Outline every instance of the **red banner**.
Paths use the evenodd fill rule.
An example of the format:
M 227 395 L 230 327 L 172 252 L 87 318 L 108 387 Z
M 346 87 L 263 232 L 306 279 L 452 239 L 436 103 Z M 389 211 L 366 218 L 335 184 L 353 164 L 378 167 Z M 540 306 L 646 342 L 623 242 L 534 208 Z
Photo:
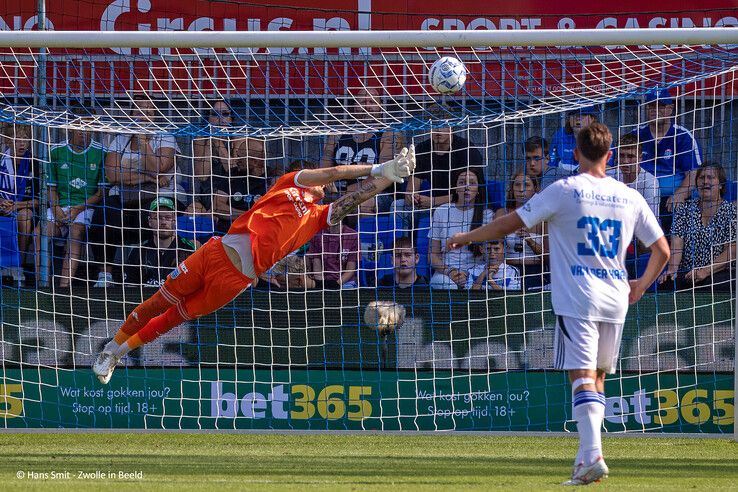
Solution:
M 291 0 L 289 6 L 198 0 L 57 0 L 47 3 L 47 28 L 55 30 L 176 31 L 223 30 L 228 31 L 309 30 L 313 31 L 399 29 L 515 30 L 597 28 L 693 27 L 738 26 L 738 7 L 736 0 L 656 1 L 585 2 L 570 0 L 551 1 L 463 0 L 452 2 L 445 0 Z M 237 93 L 264 93 L 268 81 L 270 93 L 321 94 L 327 85 L 332 93 L 341 93 L 341 87 L 364 85 L 373 77 L 384 87 L 396 86 L 388 92 L 419 90 L 421 82 L 414 80 L 424 67 L 417 67 L 416 75 L 376 76 L 362 64 L 349 64 L 345 73 L 343 64 L 334 64 L 326 68 L 322 63 L 268 62 L 260 59 L 258 65 L 235 61 L 226 65 L 214 60 L 210 65 L 202 56 L 195 68 L 171 54 L 173 50 L 112 48 L 94 52 L 140 55 L 164 55 L 165 59 L 154 62 L 115 62 L 93 65 L 89 57 L 54 65 L 48 74 L 49 81 L 64 84 L 64 90 L 79 92 L 117 93 L 131 89 L 172 92 L 172 81 L 197 82 L 189 90 L 202 93 L 215 89 Z M 485 66 L 486 78 L 481 75 L 481 66 L 469 65 L 470 77 L 467 89 L 472 95 L 517 93 L 523 85 L 527 94 L 544 95 L 555 89 L 566 92 L 559 82 L 565 74 L 591 77 L 582 84 L 590 87 L 599 83 L 597 74 L 605 68 L 598 62 L 588 68 L 579 63 L 569 64 L 554 59 L 546 64 L 533 61 L 521 67 L 521 61 Z M 36 29 L 38 20 L 33 0 L 7 0 L 0 14 L 0 30 Z M 12 60 L 1 64 L 0 91 L 28 92 L 33 86 L 33 64 Z M 644 81 L 636 70 L 628 72 L 631 81 L 614 73 L 613 82 L 638 85 Z M 358 54 L 359 50 L 329 50 L 337 54 Z M 67 55 L 76 51 L 63 50 L 51 53 Z M 297 49 L 283 49 L 282 53 L 300 53 Z M 673 66 L 667 61 L 664 71 Z
M 537 29 L 681 27 L 707 27 L 738 26 L 738 6 L 734 0 L 658 1 L 582 2 L 578 0 L 545 1 L 460 0 L 452 3 L 444 0 L 412 0 L 404 1 L 382 0 L 291 0 L 289 6 L 265 5 L 198 0 L 96 0 L 81 2 L 74 0 L 47 1 L 48 28 L 59 30 L 132 30 L 145 31 L 178 30 L 254 31 L 275 30 L 462 29 Z M 0 12 L 0 30 L 34 29 L 37 22 L 35 2 L 27 0 L 7 0 Z

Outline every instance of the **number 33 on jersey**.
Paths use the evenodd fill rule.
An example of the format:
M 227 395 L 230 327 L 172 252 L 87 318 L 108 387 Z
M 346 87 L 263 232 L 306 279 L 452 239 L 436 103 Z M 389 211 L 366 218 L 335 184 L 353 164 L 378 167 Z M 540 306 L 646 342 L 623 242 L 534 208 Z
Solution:
M 656 218 L 643 197 L 636 191 L 609 177 L 597 178 L 588 174 L 580 174 L 557 181 L 529 200 L 517 213 L 528 228 L 545 221 L 548 226 L 553 309 L 556 314 L 595 321 L 622 323 L 627 312 L 629 287 L 625 270 L 626 250 L 634 235 L 647 247 L 664 235 Z

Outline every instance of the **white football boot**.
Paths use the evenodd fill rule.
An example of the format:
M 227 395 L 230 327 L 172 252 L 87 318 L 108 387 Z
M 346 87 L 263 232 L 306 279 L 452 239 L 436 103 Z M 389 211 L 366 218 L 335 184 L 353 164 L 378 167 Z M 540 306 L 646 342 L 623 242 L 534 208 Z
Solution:
M 608 477 L 609 470 L 603 458 L 600 455 L 595 462 L 588 466 L 584 466 L 583 464 L 578 464 L 573 471 L 571 479 L 566 481 L 561 485 L 570 486 L 586 485 Z
M 120 360 L 113 352 L 109 351 L 103 350 L 98 356 L 92 368 L 93 372 L 95 373 L 102 384 L 107 384 L 110 380 L 117 364 Z

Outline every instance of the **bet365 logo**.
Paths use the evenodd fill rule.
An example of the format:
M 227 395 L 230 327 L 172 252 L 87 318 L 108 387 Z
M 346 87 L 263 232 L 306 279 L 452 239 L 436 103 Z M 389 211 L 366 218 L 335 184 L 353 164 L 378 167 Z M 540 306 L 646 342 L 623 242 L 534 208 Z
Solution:
M 22 399 L 23 393 L 21 384 L 0 384 L 0 418 L 4 418 L 7 419 L 19 417 L 23 412 L 23 401 Z
M 230 418 L 235 418 L 241 415 L 246 418 L 259 419 L 267 418 L 305 420 L 315 418 L 334 420 L 345 418 L 356 422 L 373 415 L 373 405 L 368 399 L 372 394 L 372 386 L 356 386 L 330 385 L 316 387 L 304 384 L 288 385 L 276 385 L 268 388 L 269 392 L 261 393 L 253 391 L 241 396 L 233 392 L 223 391 L 223 382 L 213 381 L 211 385 L 211 416 Z

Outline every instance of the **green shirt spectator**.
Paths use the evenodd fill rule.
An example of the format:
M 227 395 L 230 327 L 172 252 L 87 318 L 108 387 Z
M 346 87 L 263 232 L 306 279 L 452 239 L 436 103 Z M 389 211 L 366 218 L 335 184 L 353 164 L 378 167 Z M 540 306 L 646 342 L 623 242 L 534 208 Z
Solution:
M 75 149 L 69 142 L 64 142 L 51 149 L 50 158 L 49 186 L 56 188 L 58 199 L 57 205 L 61 207 L 74 207 L 85 204 L 94 196 L 103 180 L 104 154 L 103 147 L 97 142 L 91 140 L 85 149 Z
M 87 228 L 91 223 L 94 212 L 93 206 L 101 202 L 104 174 L 104 162 L 105 154 L 101 145 L 92 139 L 92 134 L 78 129 L 68 130 L 68 140 L 53 147 L 50 153 L 49 180 L 49 206 L 47 210 L 48 230 L 49 237 L 59 238 L 68 238 L 59 286 L 65 288 L 69 286 L 76 273 L 82 248 L 82 243 Z M 40 241 L 36 241 L 36 271 L 40 273 Z M 37 225 L 37 235 L 42 232 Z

